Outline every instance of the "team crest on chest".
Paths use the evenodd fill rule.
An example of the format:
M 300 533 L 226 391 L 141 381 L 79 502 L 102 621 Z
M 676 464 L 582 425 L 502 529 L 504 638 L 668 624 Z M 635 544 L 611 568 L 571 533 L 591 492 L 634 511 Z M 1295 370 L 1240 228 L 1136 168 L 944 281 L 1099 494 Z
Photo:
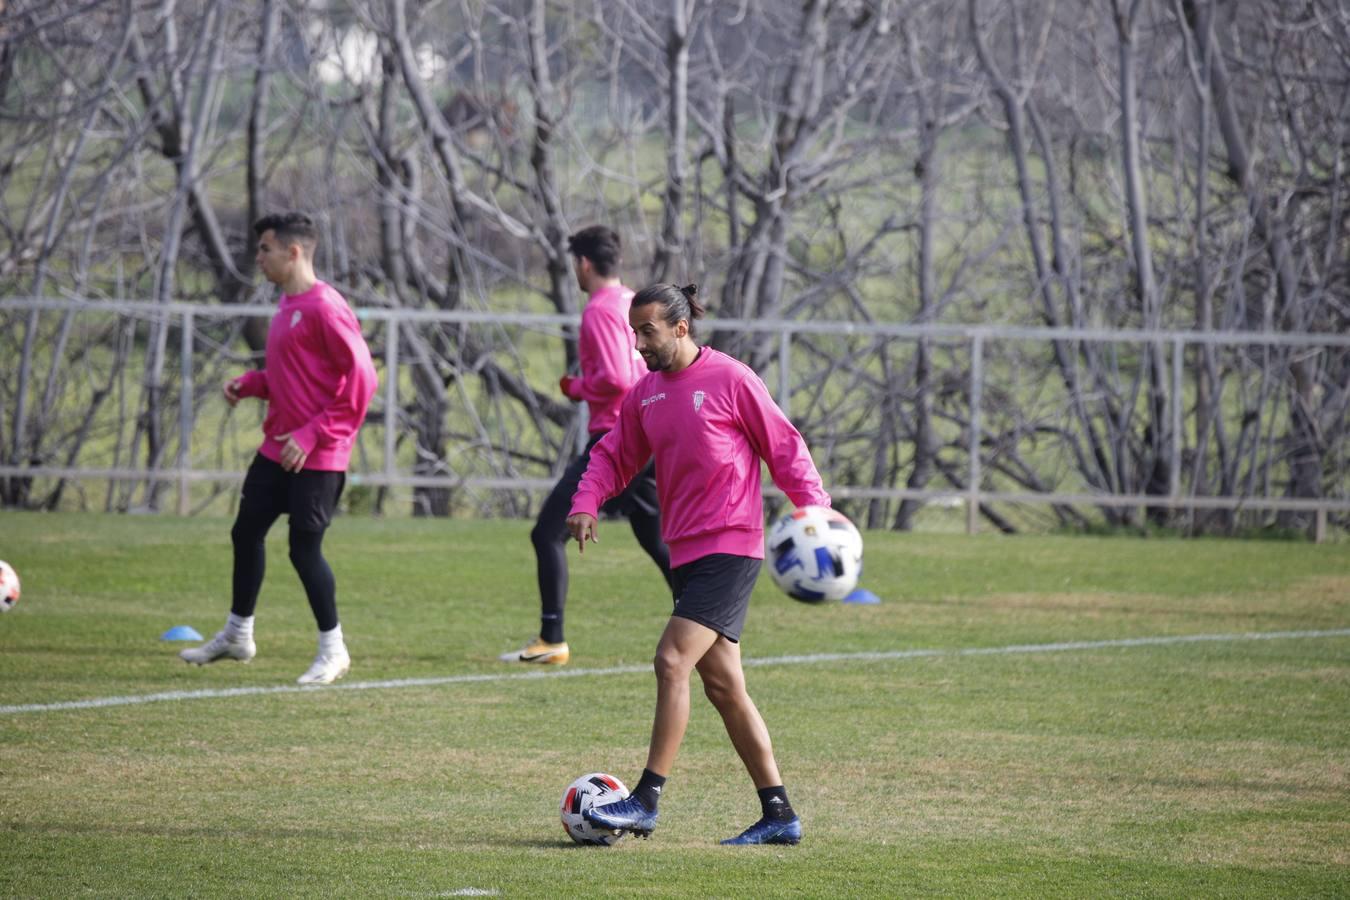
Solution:
M 290 319 L 290 327 L 293 328 L 302 320 L 302 312 L 299 310 L 295 310 Z
M 700 410 L 705 398 L 705 392 L 701 390 L 698 390 L 693 393 L 693 405 L 696 412 Z

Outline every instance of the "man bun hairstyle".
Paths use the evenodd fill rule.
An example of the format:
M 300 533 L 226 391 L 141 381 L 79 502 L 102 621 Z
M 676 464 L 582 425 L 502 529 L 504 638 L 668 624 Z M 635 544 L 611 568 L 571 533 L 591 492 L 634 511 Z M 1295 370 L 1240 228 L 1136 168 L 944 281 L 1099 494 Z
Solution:
M 705 308 L 699 301 L 697 295 L 698 289 L 696 284 L 681 286 L 669 283 L 657 283 L 644 288 L 635 295 L 630 305 L 634 308 L 660 302 L 663 308 L 663 320 L 673 328 L 681 319 L 688 320 L 691 334 L 694 330 L 694 321 L 704 316 Z
M 568 252 L 575 257 L 584 257 L 590 260 L 597 274 L 606 278 L 612 277 L 617 273 L 621 258 L 621 244 L 619 236 L 614 230 L 602 225 L 595 225 L 580 230 L 568 237 Z
M 259 237 L 270 230 L 283 245 L 301 244 L 311 251 L 318 245 L 318 228 L 313 218 L 299 211 L 265 215 L 253 224 L 254 235 Z

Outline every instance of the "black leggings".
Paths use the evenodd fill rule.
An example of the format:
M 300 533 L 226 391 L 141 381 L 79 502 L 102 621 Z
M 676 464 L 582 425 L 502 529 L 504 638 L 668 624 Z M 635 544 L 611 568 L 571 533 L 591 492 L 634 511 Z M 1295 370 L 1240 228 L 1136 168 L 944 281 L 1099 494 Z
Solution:
M 234 550 L 232 614 L 243 617 L 254 614 L 265 571 L 265 537 L 280 514 L 273 512 L 256 512 L 249 514 L 242 507 L 231 532 Z M 297 529 L 292 523 L 289 533 L 290 559 L 302 582 L 319 631 L 329 631 L 338 626 L 335 578 L 320 548 L 325 532 Z
M 589 462 L 591 448 L 602 437 L 602 433 L 591 437 L 584 452 L 569 465 L 543 504 L 531 536 L 537 559 L 537 573 L 541 604 L 541 638 L 555 644 L 564 640 L 564 612 L 568 587 L 567 544 L 570 536 L 565 524 L 573 497 Z M 605 506 L 606 511 L 626 514 L 637 541 L 659 568 L 669 586 L 671 582 L 669 552 L 660 535 L 660 518 L 653 467 L 650 465 L 636 476 L 625 491 Z

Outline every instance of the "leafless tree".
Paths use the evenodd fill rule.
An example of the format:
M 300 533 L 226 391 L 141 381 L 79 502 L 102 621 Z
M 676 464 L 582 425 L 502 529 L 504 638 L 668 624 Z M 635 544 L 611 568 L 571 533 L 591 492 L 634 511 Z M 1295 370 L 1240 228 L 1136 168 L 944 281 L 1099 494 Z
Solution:
M 831 481 L 868 487 L 966 490 L 974 425 L 970 348 L 958 342 L 880 340 L 865 330 L 874 321 L 1345 333 L 1350 315 L 1345 153 L 1350 145 L 1350 18 L 1337 0 L 1218 2 L 1214 0 L 969 0 L 957 10 L 939 0 L 453 0 L 435 5 L 393 0 L 0 0 L 0 294 L 236 304 L 270 302 L 254 271 L 251 221 L 275 207 L 306 207 L 323 221 L 320 268 L 356 305 L 417 310 L 577 312 L 566 234 L 600 220 L 624 233 L 627 280 L 698 281 L 719 318 L 855 321 L 858 334 L 792 340 L 785 372 L 776 335 L 723 329 L 706 337 L 790 388 L 785 400 Z M 1191 348 L 1063 339 L 989 344 L 979 434 L 982 487 L 1158 495 L 1279 493 L 1298 498 L 1347 495 L 1350 359 L 1341 351 Z M 0 464 L 170 468 L 184 403 L 213 435 L 209 452 L 219 468 L 235 469 L 253 423 L 217 409 L 211 382 L 262 357 L 266 318 L 199 319 L 185 336 L 178 318 L 0 309 Z M 398 409 L 374 408 L 368 430 L 390 435 L 402 464 L 423 478 L 551 476 L 578 433 L 577 410 L 551 387 L 577 356 L 570 331 L 412 321 L 368 329 L 377 356 L 403 373 Z M 513 490 L 482 497 L 421 483 L 410 498 L 415 514 L 528 513 L 533 497 Z M 71 502 L 69 482 L 0 478 L 0 503 L 26 508 Z M 924 504 L 873 499 L 849 511 L 874 527 L 913 528 Z M 161 506 L 164 482 L 117 480 L 101 502 L 106 509 Z M 1135 509 L 1054 507 L 1049 524 L 1136 523 Z M 1154 507 L 1151 520 L 1222 531 L 1252 520 L 1224 512 L 1184 519 Z M 1035 519 L 1028 511 L 984 506 L 982 515 L 1006 531 Z M 185 397 L 183 342 L 193 342 L 192 395 Z

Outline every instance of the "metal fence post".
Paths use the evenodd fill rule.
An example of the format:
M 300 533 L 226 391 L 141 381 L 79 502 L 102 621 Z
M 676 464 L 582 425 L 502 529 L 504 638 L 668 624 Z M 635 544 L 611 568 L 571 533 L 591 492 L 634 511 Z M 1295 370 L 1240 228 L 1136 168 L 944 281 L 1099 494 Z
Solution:
M 385 415 L 384 454 L 384 469 L 387 488 L 392 491 L 396 467 L 395 462 L 396 434 L 398 415 L 399 320 L 392 314 L 387 318 L 386 355 Z
M 1181 467 L 1183 388 L 1183 372 L 1184 338 L 1176 337 L 1173 342 L 1171 415 L 1172 437 L 1170 444 L 1170 461 L 1169 496 L 1174 499 L 1179 498 L 1181 491 Z
M 967 518 L 966 529 L 968 534 L 977 534 L 980 498 L 980 482 L 982 477 L 980 460 L 982 388 L 983 376 L 983 333 L 977 331 L 972 335 L 971 344 L 969 478 L 967 494 Z
M 190 514 L 191 507 L 190 498 L 191 439 L 193 424 L 193 397 L 194 393 L 193 364 L 195 318 L 193 311 L 187 309 L 183 314 L 180 352 L 181 356 L 181 380 L 179 422 L 180 437 L 177 462 L 178 475 L 177 514 L 185 517 Z

